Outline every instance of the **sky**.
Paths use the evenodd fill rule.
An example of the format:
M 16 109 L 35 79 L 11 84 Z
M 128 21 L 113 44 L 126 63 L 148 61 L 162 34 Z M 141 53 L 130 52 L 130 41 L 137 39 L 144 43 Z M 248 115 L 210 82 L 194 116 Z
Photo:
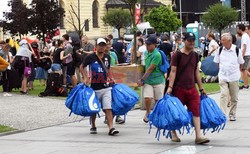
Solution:
M 3 12 L 7 11 L 11 10 L 10 9 L 7 4 L 8 4 L 8 1 L 10 0 L 1 0 L 0 5 L 0 19 L 3 19 Z

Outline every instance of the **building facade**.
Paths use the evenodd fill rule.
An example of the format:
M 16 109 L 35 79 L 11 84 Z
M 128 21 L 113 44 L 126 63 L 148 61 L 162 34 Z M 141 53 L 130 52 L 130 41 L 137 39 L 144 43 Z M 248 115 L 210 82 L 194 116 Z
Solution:
M 59 0 L 59 4 L 65 11 L 65 16 L 61 22 L 60 26 L 61 30 L 61 34 L 72 31 L 74 31 L 74 27 L 69 23 L 74 21 L 77 26 L 77 20 L 75 16 L 74 17 L 72 7 L 78 16 L 80 16 L 81 26 L 85 25 L 86 26 L 82 29 L 84 30 L 84 35 L 87 35 L 89 38 L 94 39 L 98 37 L 102 37 L 113 33 L 113 31 L 112 27 L 104 25 L 102 18 L 108 10 L 106 6 L 106 3 L 111 0 Z M 159 2 L 165 5 L 169 5 L 173 2 L 170 0 L 154 0 L 155 2 Z M 30 4 L 32 0 L 23 0 L 25 4 Z M 80 9 L 78 11 L 78 5 Z M 71 15 L 73 16 L 73 21 L 71 16 Z M 116 2 L 120 0 L 115 0 Z

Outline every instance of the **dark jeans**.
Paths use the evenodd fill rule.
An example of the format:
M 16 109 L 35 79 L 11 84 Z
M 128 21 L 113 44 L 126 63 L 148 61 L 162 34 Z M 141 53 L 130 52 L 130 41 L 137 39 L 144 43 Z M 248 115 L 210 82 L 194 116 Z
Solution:
M 3 92 L 10 92 L 10 88 L 8 87 L 10 87 L 9 82 L 7 75 L 7 71 L 2 72 L 3 74 L 3 79 L 2 77 L 3 81 Z

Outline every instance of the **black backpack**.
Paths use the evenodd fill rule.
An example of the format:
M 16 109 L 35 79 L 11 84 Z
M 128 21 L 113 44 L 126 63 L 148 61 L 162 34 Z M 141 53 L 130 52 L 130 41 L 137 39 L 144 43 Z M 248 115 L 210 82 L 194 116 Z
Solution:
M 45 91 L 40 93 L 39 95 L 40 97 L 47 96 L 67 96 L 67 89 L 62 86 L 63 84 L 63 76 L 61 74 L 57 73 L 49 73 L 48 76 L 46 84 L 46 88 Z
M 238 58 L 239 53 L 239 49 L 240 48 L 236 47 L 236 54 Z M 221 54 L 223 47 L 222 45 L 219 50 L 219 56 Z

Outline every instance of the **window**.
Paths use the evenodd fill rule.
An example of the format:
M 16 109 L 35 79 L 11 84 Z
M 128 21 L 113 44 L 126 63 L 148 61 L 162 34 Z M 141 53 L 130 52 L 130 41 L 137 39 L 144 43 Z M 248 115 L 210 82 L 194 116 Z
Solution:
M 87 18 L 84 23 L 85 29 L 85 31 L 89 31 L 89 20 Z
M 98 24 L 98 2 L 99 1 L 95 0 L 94 1 L 92 5 L 92 16 L 93 26 L 94 28 L 98 28 L 99 27 Z

